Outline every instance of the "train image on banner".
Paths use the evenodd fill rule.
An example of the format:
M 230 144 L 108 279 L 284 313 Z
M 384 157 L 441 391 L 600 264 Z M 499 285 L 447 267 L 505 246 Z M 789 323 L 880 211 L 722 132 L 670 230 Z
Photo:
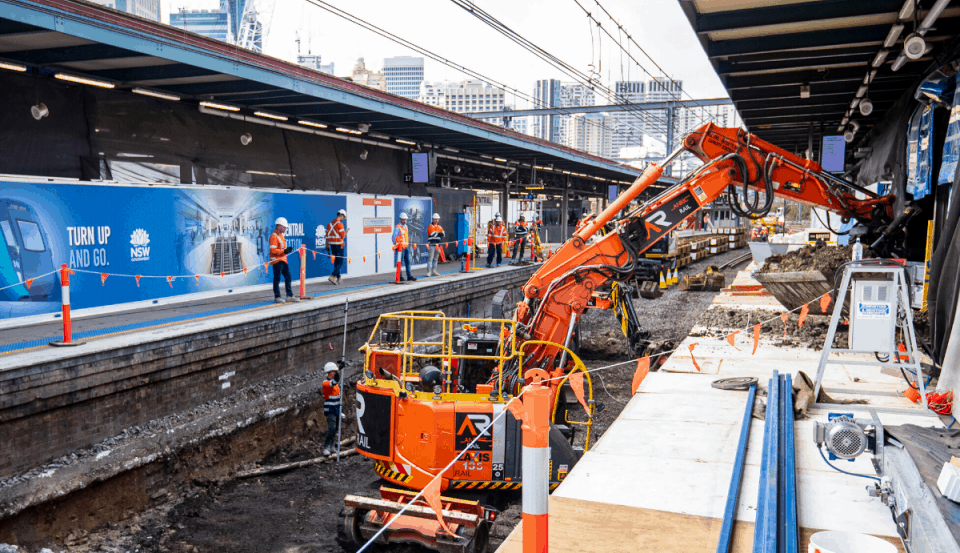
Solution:
M 48 236 L 35 209 L 27 203 L 0 198 L 0 232 L 3 236 L 5 252 L 0 254 L 0 302 L 42 302 L 59 301 L 56 275 L 48 275 L 42 278 L 37 277 L 56 270 Z M 34 279 L 29 287 L 22 283 L 29 279 Z

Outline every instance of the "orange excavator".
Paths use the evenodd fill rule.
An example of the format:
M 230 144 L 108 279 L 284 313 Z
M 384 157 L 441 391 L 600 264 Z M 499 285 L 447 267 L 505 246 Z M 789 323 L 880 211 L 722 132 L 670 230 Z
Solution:
M 523 486 L 521 447 L 521 424 L 505 406 L 528 382 L 531 371 L 549 374 L 552 397 L 549 474 L 531 476 L 549 479 L 550 490 L 559 485 L 590 444 L 592 421 L 601 405 L 593 400 L 591 377 L 575 352 L 576 324 L 587 309 L 613 309 L 635 354 L 644 349 L 644 337 L 626 287 L 640 254 L 705 205 L 727 194 L 735 211 L 749 217 L 765 216 L 777 196 L 822 208 L 859 221 L 869 234 L 890 238 L 906 223 L 907 215 L 893 217 L 894 196 L 881 196 L 826 172 L 814 161 L 803 159 L 736 128 L 720 128 L 709 122 L 684 138 L 680 148 L 664 161 L 664 167 L 686 150 L 705 163 L 674 186 L 645 203 L 629 209 L 629 204 L 663 175 L 661 165 L 650 165 L 628 190 L 576 232 L 526 283 L 519 303 L 502 291 L 494 300 L 494 319 L 479 321 L 432 312 L 407 312 L 382 315 L 363 350 L 365 358 L 364 373 L 357 386 L 357 452 L 375 460 L 375 472 L 392 485 L 380 489 L 380 497 L 346 496 L 340 536 L 342 547 L 355 548 L 373 538 L 377 544 L 408 542 L 455 553 L 485 551 L 491 522 L 498 516 L 491 497 Z M 442 511 L 436 512 L 412 490 L 421 490 L 439 473 Z M 569 377 L 581 372 L 583 388 L 573 389 Z

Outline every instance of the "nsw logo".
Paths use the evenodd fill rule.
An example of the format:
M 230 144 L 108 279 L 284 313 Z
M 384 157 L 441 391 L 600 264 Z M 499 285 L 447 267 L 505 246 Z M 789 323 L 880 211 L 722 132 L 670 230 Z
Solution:
M 133 231 L 130 241 L 131 247 L 131 261 L 144 261 L 149 260 L 150 247 L 148 245 L 150 242 L 148 233 L 144 230 L 139 228 Z
M 326 249 L 326 227 L 323 225 L 318 225 L 315 230 L 315 249 Z

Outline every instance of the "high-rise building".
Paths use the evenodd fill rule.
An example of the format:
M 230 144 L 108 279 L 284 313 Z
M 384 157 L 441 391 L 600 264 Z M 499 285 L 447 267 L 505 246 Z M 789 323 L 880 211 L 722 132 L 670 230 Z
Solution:
M 382 71 L 386 81 L 388 92 L 407 98 L 416 100 L 420 92 L 420 88 L 424 78 L 424 59 L 419 57 L 403 56 L 385 58 Z
M 222 41 L 229 41 L 230 37 L 229 18 L 226 12 L 219 10 L 182 10 L 170 14 L 170 25 L 174 27 L 199 34 Z
M 535 99 L 534 109 L 560 108 L 561 82 L 555 79 L 544 79 L 536 81 L 533 95 Z M 540 115 L 531 117 L 532 135 L 538 138 L 555 142 L 559 141 L 561 134 L 561 121 L 558 115 Z
M 503 89 L 491 85 L 478 80 L 467 80 L 453 83 L 449 82 L 436 83 L 424 81 L 421 85 L 421 91 L 417 99 L 422 103 L 439 107 L 458 113 L 470 113 L 488 111 L 503 111 L 505 94 Z M 498 125 L 503 122 L 499 119 L 491 119 L 486 122 Z
M 621 158 L 621 148 L 635 148 L 643 145 L 643 136 L 646 129 L 643 117 L 636 112 L 618 110 L 612 112 L 611 119 L 615 131 L 612 137 L 612 156 Z M 640 103 L 645 101 L 645 84 L 641 81 L 617 81 L 614 86 L 617 103 Z
M 656 77 L 647 82 L 646 102 L 660 102 L 677 101 L 681 99 L 682 89 L 682 81 L 673 80 L 663 77 Z M 665 140 L 668 136 L 668 114 L 666 109 L 659 110 L 649 110 L 645 112 L 645 119 L 647 123 L 645 130 L 646 134 L 653 136 L 659 140 Z M 673 121 L 674 139 L 678 138 L 676 121 Z M 671 151 L 672 145 L 667 145 L 667 151 Z
M 351 77 L 352 81 L 367 87 L 381 90 L 387 92 L 387 85 L 386 80 L 381 72 L 368 70 L 365 65 L 364 58 L 358 58 L 357 62 L 354 67 Z
M 161 17 L 159 0 L 91 0 L 103 6 L 122 11 L 147 19 L 159 22 Z
M 326 64 L 322 64 L 320 55 L 309 54 L 305 55 L 298 54 L 297 63 L 304 66 L 330 75 L 334 75 L 334 63 Z
M 570 116 L 567 126 L 567 131 L 564 144 L 569 147 L 594 155 L 607 158 L 611 157 L 612 137 L 614 133 L 608 116 L 598 113 L 591 113 L 587 114 L 574 114 Z
M 560 107 L 592 106 L 595 105 L 595 94 L 593 88 L 585 84 L 573 82 L 561 83 L 560 96 Z M 555 142 L 562 143 L 566 143 L 567 129 L 570 122 L 570 115 L 559 115 L 559 132 Z

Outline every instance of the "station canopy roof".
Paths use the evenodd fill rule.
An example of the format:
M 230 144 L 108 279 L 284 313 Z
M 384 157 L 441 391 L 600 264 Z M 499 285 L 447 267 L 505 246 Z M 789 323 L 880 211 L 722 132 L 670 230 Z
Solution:
M 927 47 L 919 59 L 907 59 L 894 71 L 905 40 L 914 30 L 914 14 L 901 19 L 901 10 L 911 11 L 912 0 L 678 0 L 749 131 L 785 149 L 799 152 L 806 149 L 811 123 L 815 137 L 842 133 L 837 130 L 846 116 L 860 124 L 858 139 L 872 128 L 903 94 L 918 84 L 918 79 L 928 71 L 938 55 L 954 40 L 960 27 L 960 5 L 949 3 L 923 37 Z M 863 95 L 873 102 L 873 112 L 866 116 L 851 105 L 866 82 L 870 85 Z M 935 4 L 934 0 L 922 0 L 916 18 L 919 25 Z M 801 97 L 801 87 L 809 86 L 809 97 Z
M 47 75 L 58 73 L 112 83 L 117 90 L 143 89 L 177 95 L 185 102 L 213 101 L 290 118 L 290 124 L 299 119 L 326 124 L 331 132 L 339 128 L 357 130 L 369 125 L 366 137 L 395 143 L 399 139 L 438 149 L 441 154 L 480 157 L 546 167 L 552 165 L 554 171 L 631 183 L 640 170 L 448 111 L 369 88 L 297 65 L 179 29 L 80 0 L 0 0 L 0 60 L 35 68 Z

